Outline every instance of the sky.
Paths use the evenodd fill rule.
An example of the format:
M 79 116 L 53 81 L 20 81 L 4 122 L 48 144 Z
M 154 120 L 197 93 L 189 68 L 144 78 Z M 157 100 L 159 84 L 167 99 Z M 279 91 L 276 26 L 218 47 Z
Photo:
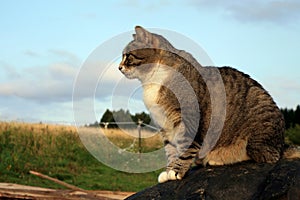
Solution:
M 111 45 L 119 35 L 130 35 L 136 25 L 155 30 L 169 30 L 183 35 L 198 44 L 206 53 L 216 66 L 231 66 L 250 75 L 262 84 L 266 90 L 270 93 L 280 108 L 295 108 L 300 102 L 300 69 L 299 64 L 300 50 L 300 0 L 246 0 L 242 1 L 226 0 L 163 0 L 159 1 L 121 0 L 104 1 L 90 0 L 53 0 L 49 1 L 31 0 L 22 1 L 12 0 L 2 0 L 0 10 L 0 121 L 14 121 L 60 123 L 70 124 L 74 123 L 74 115 L 80 115 L 81 123 L 88 123 L 99 119 L 105 110 L 125 107 L 133 113 L 145 110 L 139 92 L 132 93 L 129 100 L 121 95 L 127 91 L 127 87 L 136 86 L 137 82 L 126 82 L 117 68 L 118 57 L 110 62 L 114 63 L 109 69 L 102 66 L 104 61 L 99 58 L 93 60 L 92 67 L 102 69 L 102 75 L 90 73 L 85 79 L 85 84 L 78 85 L 78 78 L 83 72 L 84 65 L 90 61 L 99 46 L 103 48 L 103 44 L 110 44 L 115 51 L 122 48 L 121 44 Z M 73 91 L 78 91 L 78 87 L 82 87 L 75 99 L 79 102 L 86 102 L 76 107 L 79 111 L 74 112 Z M 96 93 L 95 97 L 92 102 L 84 94 L 91 90 Z M 93 104 L 92 114 L 83 108 L 85 104 Z M 131 38 L 125 39 L 121 42 L 129 42 Z M 119 94 L 111 92 L 120 90 Z

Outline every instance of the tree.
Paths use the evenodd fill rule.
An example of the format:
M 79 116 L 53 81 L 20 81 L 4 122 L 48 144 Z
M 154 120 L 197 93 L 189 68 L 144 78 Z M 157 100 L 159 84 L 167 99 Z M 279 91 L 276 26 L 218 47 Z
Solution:
M 289 142 L 291 142 L 291 143 L 296 145 L 300 145 L 300 125 L 297 124 L 295 127 L 291 128 L 286 131 L 286 136 Z
M 102 116 L 100 120 L 100 124 L 103 128 L 108 122 L 108 128 L 116 128 L 120 127 L 125 128 L 136 128 L 137 123 L 138 125 L 138 120 L 142 120 L 144 124 L 150 124 L 151 120 L 150 115 L 144 112 L 138 113 L 137 113 L 134 115 L 132 115 L 127 109 L 126 111 L 122 109 L 115 111 L 111 111 L 108 109 L 107 109 Z M 128 124 L 125 123 L 129 122 L 128 123 Z
M 284 117 L 285 121 L 285 128 L 288 129 L 292 127 L 295 127 L 295 113 L 293 109 L 289 109 L 285 108 L 286 109 L 281 109 L 281 111 Z
M 150 115 L 144 112 L 140 112 L 142 113 L 136 113 L 133 117 L 132 115 L 132 120 L 137 123 L 138 123 L 138 121 L 139 119 L 143 121 L 143 123 L 148 124 L 150 124 L 151 120 L 151 119 Z
M 113 116 L 113 114 L 108 108 L 104 113 L 100 121 L 101 122 L 115 122 Z
M 109 125 L 109 128 L 117 128 L 117 124 L 116 126 L 114 118 L 113 115 L 113 113 L 108 109 L 107 109 L 102 116 L 102 118 L 100 120 L 100 126 L 102 127 L 106 127 L 107 129 L 107 125 Z M 107 122 L 111 124 L 108 124 L 106 125 Z
M 295 112 L 294 113 L 294 123 L 300 125 L 300 106 L 299 104 L 296 108 Z
M 112 111 L 115 122 L 130 122 L 132 121 L 130 112 L 128 110 L 124 111 L 125 110 L 121 109 L 117 111 L 113 111 L 113 113 Z

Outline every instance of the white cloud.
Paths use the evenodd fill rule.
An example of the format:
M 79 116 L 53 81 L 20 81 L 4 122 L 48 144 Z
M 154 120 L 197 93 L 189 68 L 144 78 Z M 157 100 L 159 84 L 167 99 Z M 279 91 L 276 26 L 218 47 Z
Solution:
M 31 67 L 20 69 L 10 66 L 9 70 L 14 71 L 18 74 L 22 74 L 22 76 L 9 79 L 7 77 L 0 82 L 0 102 L 2 106 L 0 110 L 0 120 L 10 120 L 54 122 L 63 123 L 73 121 L 73 114 L 72 99 L 73 87 L 79 68 L 65 63 L 55 63 L 44 67 Z M 111 105 L 111 98 L 112 92 L 119 79 L 123 77 L 119 71 L 116 64 L 112 65 L 107 69 L 99 62 L 88 67 L 88 69 L 82 69 L 85 73 L 81 74 L 82 78 L 76 91 L 76 95 L 75 102 L 84 102 L 79 105 L 94 107 L 94 101 L 96 111 L 89 109 L 79 108 L 81 119 L 80 123 L 90 123 L 95 121 L 95 119 L 99 120 L 100 115 Z M 127 85 L 120 85 L 119 88 L 123 93 L 127 89 Z M 97 88 L 100 90 L 98 94 L 95 93 Z M 86 104 L 91 102 L 91 104 Z
M 71 79 L 73 80 L 78 70 L 78 69 L 67 64 L 63 63 L 56 63 L 49 66 L 49 73 L 53 79 L 58 80 L 67 80 Z
M 33 57 L 39 57 L 40 55 L 34 51 L 30 50 L 25 50 L 24 53 L 26 56 Z
M 8 79 L 12 79 L 19 78 L 21 76 L 16 69 L 12 66 L 4 62 L 0 62 L 0 77 L 4 78 L 1 80 Z
M 282 108 L 286 107 L 290 108 L 294 108 L 298 105 L 300 105 L 300 92 L 299 94 L 300 88 L 300 78 L 299 76 L 295 74 L 296 75 L 291 75 L 289 79 L 285 78 L 285 76 L 280 77 L 276 76 L 272 76 L 268 78 L 263 81 L 263 84 L 273 97 L 278 106 Z
M 74 54 L 68 51 L 63 50 L 59 49 L 50 49 L 52 50 L 47 51 L 51 54 L 59 58 L 64 60 L 65 62 L 77 65 L 81 62 L 79 58 Z
M 90 91 L 95 91 L 97 87 L 106 89 L 101 92 L 101 98 L 111 95 L 111 92 L 115 84 L 124 76 L 119 72 L 117 63 L 111 63 L 108 66 L 107 62 L 99 61 L 94 61 L 87 63 L 84 67 L 80 68 L 79 64 L 80 62 L 77 56 L 69 52 L 61 50 L 49 50 L 50 54 L 55 55 L 55 60 L 60 60 L 44 66 L 35 66 L 19 68 L 1 62 L 1 67 L 0 71 L 2 71 L 1 76 L 3 78 L 0 82 L 0 97 L 7 97 L 14 96 L 34 101 L 41 103 L 70 101 L 72 99 L 73 85 L 79 81 L 79 90 L 77 94 L 80 94 L 79 98 L 84 98 L 91 94 Z
M 189 3 L 193 6 L 201 10 L 210 9 L 210 12 L 213 12 L 217 10 L 221 10 L 224 15 L 233 18 L 238 21 L 243 22 L 269 22 L 279 24 L 290 24 L 299 22 L 300 14 L 300 2 L 297 0 L 268 0 L 264 1 L 256 0 L 234 1 L 212 0 L 190 0 Z
M 68 124 L 73 123 L 73 117 L 72 102 L 57 102 L 49 103 L 46 105 L 35 102 L 28 99 L 20 98 L 14 96 L 10 96 L 12 97 L 0 98 L 0 102 L 2 106 L 0 109 L 0 120 L 11 121 L 37 122 L 51 123 Z
M 81 67 L 79 72 L 74 83 L 74 94 L 75 98 L 90 98 L 95 96 L 98 99 L 103 99 L 109 96 L 111 96 L 117 93 L 118 95 L 122 94 L 123 95 L 128 94 L 132 87 L 136 87 L 138 83 L 137 80 L 130 80 L 126 79 L 124 75 L 118 70 L 118 66 L 119 62 L 118 61 L 114 62 L 108 62 L 93 60 L 87 62 Z M 115 88 L 119 89 L 115 92 Z
M 0 97 L 4 97 L 15 96 L 40 102 L 59 101 L 71 100 L 73 80 L 76 74 L 76 69 L 72 66 L 65 64 L 55 64 L 48 67 L 36 67 L 26 68 L 22 70 L 18 73 L 21 74 L 18 78 L 11 79 L 7 79 L 0 84 Z M 17 71 L 17 69 L 11 67 L 11 70 Z
M 126 0 L 122 2 L 123 7 L 124 6 L 131 7 L 136 9 L 137 8 L 142 9 L 146 11 L 154 11 L 159 10 L 164 7 L 166 6 L 170 6 L 170 5 L 172 1 L 166 0 L 154 0 L 150 1 L 132 0 Z

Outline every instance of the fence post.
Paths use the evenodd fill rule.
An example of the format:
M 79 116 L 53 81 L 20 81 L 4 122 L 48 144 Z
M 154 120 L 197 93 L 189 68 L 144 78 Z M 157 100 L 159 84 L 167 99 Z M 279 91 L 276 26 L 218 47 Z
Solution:
M 142 127 L 141 126 L 143 122 L 142 120 L 138 119 L 138 128 L 137 126 L 139 138 L 138 143 L 138 151 L 140 155 L 141 153 L 142 148 L 141 145 L 141 138 L 142 140 L 141 135 L 141 129 Z

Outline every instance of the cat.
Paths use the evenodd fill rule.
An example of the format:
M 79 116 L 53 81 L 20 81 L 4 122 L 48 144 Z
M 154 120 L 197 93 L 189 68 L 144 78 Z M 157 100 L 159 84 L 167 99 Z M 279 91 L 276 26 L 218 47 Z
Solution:
M 166 170 L 159 175 L 158 182 L 162 183 L 171 180 L 178 180 L 183 179 L 195 159 L 197 164 L 222 165 L 231 164 L 248 160 L 259 162 L 275 163 L 281 158 L 284 152 L 284 140 L 285 122 L 280 110 L 266 90 L 256 81 L 249 76 L 231 67 L 202 67 L 191 54 L 175 48 L 163 36 L 149 32 L 140 26 L 136 26 L 132 41 L 124 48 L 119 69 L 128 79 L 139 79 L 143 86 L 143 100 L 153 119 L 161 129 L 166 155 L 168 160 Z

